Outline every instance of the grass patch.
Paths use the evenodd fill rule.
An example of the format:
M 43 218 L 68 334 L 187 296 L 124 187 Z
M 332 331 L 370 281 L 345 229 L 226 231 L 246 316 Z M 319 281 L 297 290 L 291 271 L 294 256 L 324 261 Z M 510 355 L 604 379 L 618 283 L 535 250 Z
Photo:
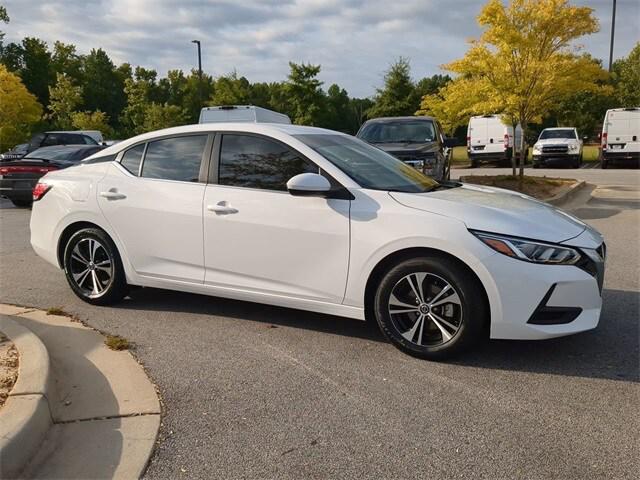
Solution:
M 523 181 L 523 189 L 519 190 L 519 176 L 505 175 L 487 176 L 473 175 L 461 177 L 462 181 L 468 183 L 487 186 L 497 187 L 520 192 L 538 199 L 544 200 L 552 197 L 556 195 L 562 190 L 577 182 L 575 179 L 552 178 L 533 176 L 524 176 Z
M 467 146 L 457 146 L 453 148 L 451 163 L 454 164 L 468 164 L 469 162 L 467 154 Z
M 453 148 L 451 161 L 453 165 L 460 165 L 469 164 L 466 146 L 458 146 Z M 599 145 L 585 145 L 583 148 L 583 162 L 597 162 L 599 159 Z M 532 162 L 532 146 L 529 146 L 529 151 L 528 160 Z
M 118 335 L 107 335 L 104 342 L 107 347 L 113 350 L 117 350 L 117 351 L 130 349 L 131 345 L 130 342 L 125 338 Z

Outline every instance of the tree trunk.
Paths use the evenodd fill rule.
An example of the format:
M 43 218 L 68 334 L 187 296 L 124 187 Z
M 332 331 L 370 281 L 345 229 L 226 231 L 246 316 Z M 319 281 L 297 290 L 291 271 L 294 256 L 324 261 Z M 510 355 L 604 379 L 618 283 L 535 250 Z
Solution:
M 516 165 L 517 160 L 516 149 L 516 124 L 513 124 L 513 131 L 514 135 L 513 137 L 514 141 L 512 147 L 512 155 L 511 159 L 512 171 L 512 176 L 515 177 L 516 175 Z
M 521 123 L 522 132 L 520 141 L 519 164 L 519 189 L 522 193 L 523 190 L 524 178 L 524 166 L 526 159 L 526 149 L 525 130 Z

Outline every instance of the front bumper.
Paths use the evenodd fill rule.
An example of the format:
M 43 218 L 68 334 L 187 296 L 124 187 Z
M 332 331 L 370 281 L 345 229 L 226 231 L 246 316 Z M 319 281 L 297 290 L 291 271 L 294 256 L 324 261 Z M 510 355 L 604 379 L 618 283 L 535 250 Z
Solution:
M 532 158 L 535 165 L 543 165 L 555 163 L 572 163 L 578 161 L 580 158 L 580 154 L 563 154 L 559 153 L 547 154 L 541 153 L 543 154 L 534 154 Z
M 602 305 L 601 291 L 597 276 L 573 265 L 543 265 L 521 261 L 497 253 L 482 262 L 487 270 L 495 289 L 487 289 L 491 307 L 491 325 L 490 336 L 494 339 L 507 339 L 526 340 L 545 339 L 573 334 L 597 328 Z

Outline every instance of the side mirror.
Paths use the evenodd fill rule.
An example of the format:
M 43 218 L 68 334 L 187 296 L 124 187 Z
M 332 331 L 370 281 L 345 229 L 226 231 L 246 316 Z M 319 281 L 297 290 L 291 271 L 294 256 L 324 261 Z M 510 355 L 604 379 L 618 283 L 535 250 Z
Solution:
M 287 188 L 290 194 L 296 196 L 308 196 L 325 197 L 331 189 L 331 185 L 328 179 L 319 174 L 311 173 L 304 173 L 292 177 L 287 183 Z
M 458 139 L 454 137 L 445 137 L 444 142 L 444 146 L 448 148 L 451 148 L 455 147 L 459 145 Z
M 589 139 L 589 137 L 587 136 L 583 136 L 582 139 L 584 141 L 588 141 Z

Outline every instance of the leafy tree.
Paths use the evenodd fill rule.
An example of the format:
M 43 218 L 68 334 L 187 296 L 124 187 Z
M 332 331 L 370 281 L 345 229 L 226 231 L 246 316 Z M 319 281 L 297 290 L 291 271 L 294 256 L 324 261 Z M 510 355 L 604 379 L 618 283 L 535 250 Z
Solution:
M 633 48 L 630 53 L 626 58 L 616 60 L 613 65 L 615 94 L 616 99 L 619 107 L 635 107 L 640 106 L 640 41 Z
M 175 105 L 151 103 L 146 109 L 144 117 L 144 122 L 142 126 L 142 131 L 145 132 L 187 124 L 187 117 L 182 109 Z
M 2 5 L 0 5 L 0 22 L 3 23 L 7 24 L 10 22 L 10 18 L 5 7 Z M 5 35 L 4 31 L 0 31 L 0 46 L 2 45 L 2 41 Z
M 4 65 L 0 65 L 0 150 L 4 150 L 28 139 L 33 125 L 40 120 L 42 113 L 42 107 L 38 102 L 35 96 L 28 91 L 18 76 L 8 70 Z
M 100 49 L 94 49 L 84 58 L 83 67 L 83 74 L 85 81 L 83 90 L 84 94 L 84 100 L 83 104 L 85 109 L 91 111 L 95 111 L 99 110 L 105 113 L 110 119 L 118 119 L 126 103 L 126 95 L 124 89 L 124 79 L 121 71 L 117 70 L 115 66 L 104 50 Z
M 572 46 L 574 41 L 584 35 L 598 31 L 598 24 L 590 7 L 578 7 L 570 5 L 567 0 L 512 0 L 507 7 L 499 0 L 490 0 L 483 8 L 477 20 L 484 30 L 480 38 L 471 42 L 471 47 L 464 57 L 445 66 L 449 70 L 473 82 L 475 91 L 483 91 L 483 98 L 478 98 L 474 108 L 480 112 L 500 104 L 500 109 L 493 113 L 501 113 L 506 120 L 520 123 L 525 129 L 532 121 L 538 121 L 560 101 L 577 91 L 590 92 L 601 92 L 605 89 L 600 84 L 607 76 L 600 66 L 588 56 L 578 54 Z M 525 147 L 523 138 L 522 152 L 520 156 L 520 185 L 522 186 Z
M 340 88 L 337 84 L 332 84 L 327 91 L 325 111 L 322 126 L 347 133 L 353 133 L 353 118 L 351 114 L 351 109 L 350 100 L 347 92 L 344 88 Z
M 248 80 L 244 77 L 238 77 L 237 72 L 233 71 L 231 74 L 219 77 L 215 82 L 214 91 L 210 99 L 210 103 L 217 106 L 228 105 L 242 105 L 250 103 L 251 95 L 251 86 Z
M 436 74 L 430 77 L 425 77 L 416 83 L 415 88 L 415 95 L 419 102 L 426 95 L 430 95 L 435 94 L 442 88 L 448 84 L 452 80 L 449 75 Z
M 49 101 L 49 86 L 54 83 L 54 78 L 51 66 L 51 56 L 46 43 L 36 38 L 28 37 L 22 40 L 21 48 L 18 51 L 20 56 L 18 72 L 24 84 L 30 92 L 36 96 L 41 104 L 47 105 Z
M 297 124 L 308 125 L 316 125 L 320 122 L 325 98 L 321 87 L 323 82 L 316 78 L 322 66 L 302 63 L 298 64 L 289 61 L 290 71 L 287 81 L 282 92 L 286 94 L 292 114 L 292 121 Z
M 74 86 L 69 77 L 58 72 L 56 85 L 53 87 L 49 87 L 50 93 L 50 102 L 48 107 L 49 113 L 46 117 L 51 120 L 56 128 L 63 130 L 71 129 L 73 125 L 72 119 L 72 115 L 81 103 L 82 99 L 82 90 L 79 86 Z
M 70 44 L 66 44 L 57 40 L 55 43 L 51 60 L 51 66 L 52 70 L 55 75 L 64 74 L 77 84 L 82 84 L 83 80 L 82 75 L 82 58 L 77 53 L 75 45 Z
M 71 115 L 72 125 L 75 128 L 81 130 L 98 130 L 106 137 L 112 135 L 113 131 L 109 124 L 109 120 L 106 114 L 100 111 L 93 112 L 75 112 Z
M 413 115 L 418 107 L 418 100 L 416 93 L 415 86 L 411 78 L 410 73 L 411 68 L 408 59 L 400 57 L 396 62 L 392 64 L 385 74 L 384 79 L 384 87 L 377 90 L 377 94 L 374 98 L 374 105 L 368 113 L 370 118 L 376 117 L 397 116 Z

